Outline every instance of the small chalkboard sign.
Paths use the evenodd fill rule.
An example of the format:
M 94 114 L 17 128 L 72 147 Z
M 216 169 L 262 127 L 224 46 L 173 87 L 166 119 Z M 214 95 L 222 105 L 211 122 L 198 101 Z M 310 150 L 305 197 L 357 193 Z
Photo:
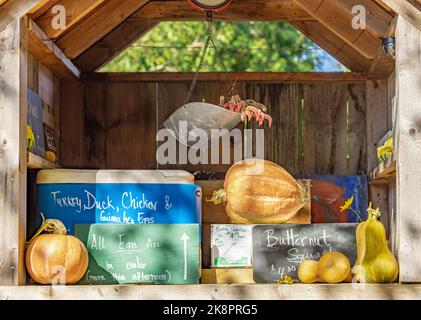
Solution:
M 172 284 L 199 284 L 200 272 L 200 229 L 198 224 L 180 225 L 181 224 L 165 225 L 96 225 L 76 225 L 76 235 L 86 246 L 90 255 L 88 271 L 79 284 L 90 284 L 101 285 L 139 283 Z
M 352 266 L 355 262 L 356 258 L 356 230 L 357 224 L 345 223 L 347 224 L 324 224 L 302 225 L 259 225 L 253 227 L 253 258 L 254 280 L 257 283 L 272 283 L 282 278 L 286 275 L 291 276 L 293 279 L 298 280 L 297 275 L 298 266 L 302 261 L 310 259 L 319 260 L 324 253 L 331 251 L 338 251 L 346 255 L 350 260 Z

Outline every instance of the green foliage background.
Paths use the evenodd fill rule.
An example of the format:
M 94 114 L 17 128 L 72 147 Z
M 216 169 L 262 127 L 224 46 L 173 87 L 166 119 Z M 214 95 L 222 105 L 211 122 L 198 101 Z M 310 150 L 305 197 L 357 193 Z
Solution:
M 213 26 L 215 42 L 222 57 L 223 63 L 214 49 L 210 49 L 202 71 L 208 71 L 221 72 L 226 70 L 235 72 L 244 71 L 302 72 L 315 70 L 321 67 L 323 53 L 311 40 L 307 38 L 288 23 L 280 22 L 269 23 L 265 22 L 251 22 L 239 23 L 215 22 Z M 203 22 L 162 22 L 133 45 L 130 49 L 126 50 L 99 71 L 112 72 L 195 72 L 199 63 L 202 50 L 206 40 L 207 30 L 207 24 Z

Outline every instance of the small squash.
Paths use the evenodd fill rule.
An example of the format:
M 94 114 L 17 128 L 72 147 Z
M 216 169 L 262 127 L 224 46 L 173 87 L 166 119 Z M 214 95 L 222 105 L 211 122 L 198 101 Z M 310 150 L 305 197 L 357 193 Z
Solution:
M 87 250 L 83 243 L 77 238 L 66 234 L 66 229 L 60 220 L 49 219 L 45 220 L 43 216 L 43 224 L 36 234 L 29 243 L 26 253 L 25 261 L 27 270 L 33 280 L 40 284 L 55 284 L 68 285 L 78 283 L 87 271 L 89 258 Z M 51 232 L 54 234 L 41 234 L 43 231 Z
M 227 173 L 223 190 L 215 191 L 213 197 L 210 201 L 215 204 L 226 203 L 226 211 L 232 223 L 247 224 L 265 224 L 284 223 L 294 217 L 298 212 L 309 200 L 307 196 L 306 188 L 298 181 L 293 178 L 286 170 L 274 163 L 262 160 L 248 159 L 235 164 L 231 167 Z
M 347 256 L 339 252 L 328 252 L 321 257 L 318 264 L 318 273 L 320 277 L 324 282 L 329 283 L 341 283 L 345 281 L 349 276 L 351 272 L 351 267 L 350 262 Z
M 368 215 L 368 219 L 364 222 L 360 223 L 356 230 L 357 246 L 357 259 L 354 268 L 355 276 L 357 281 L 363 283 L 390 283 L 395 281 L 398 276 L 399 268 L 396 259 L 389 249 L 387 243 L 385 229 L 383 225 L 379 220 L 381 213 L 379 209 L 374 210 L 371 206 L 367 209 Z
M 309 284 L 318 282 L 322 282 L 322 281 L 318 274 L 318 261 L 314 260 L 306 260 L 299 264 L 298 273 L 297 271 L 298 278 L 302 283 Z

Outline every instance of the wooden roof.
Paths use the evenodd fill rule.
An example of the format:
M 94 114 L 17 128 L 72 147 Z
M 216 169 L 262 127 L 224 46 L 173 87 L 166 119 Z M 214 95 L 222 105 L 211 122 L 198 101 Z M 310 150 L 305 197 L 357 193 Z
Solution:
M 29 12 L 30 22 L 30 35 L 33 50 L 38 50 L 45 61 L 49 59 L 59 59 L 64 66 L 71 69 L 70 73 L 74 75 L 83 72 L 92 72 L 109 61 L 161 21 L 195 21 L 204 20 L 204 15 L 191 7 L 186 0 L 42 0 Z M 364 72 L 376 78 L 383 78 L 389 75 L 394 67 L 394 62 L 382 50 L 381 39 L 393 33 L 394 18 L 397 4 L 404 7 L 403 11 L 416 10 L 407 14 L 418 20 L 416 4 L 418 0 L 238 0 L 234 0 L 226 10 L 216 14 L 215 20 L 238 21 L 288 21 L 351 70 L 357 72 Z M 367 29 L 357 30 L 352 28 L 352 9 L 354 5 L 364 5 L 367 10 Z M 51 22 L 54 15 L 51 10 L 54 5 L 62 5 L 66 8 L 67 24 L 65 30 L 53 29 Z M 0 6 L 7 7 L 8 3 L 15 0 L 0 0 Z M 46 49 L 40 50 L 43 42 Z M 52 55 L 45 51 L 53 51 Z

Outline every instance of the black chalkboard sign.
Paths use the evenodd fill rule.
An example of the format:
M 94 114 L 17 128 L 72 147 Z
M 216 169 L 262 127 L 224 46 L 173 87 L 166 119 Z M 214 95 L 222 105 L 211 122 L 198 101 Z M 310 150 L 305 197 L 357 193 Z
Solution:
M 324 224 L 302 225 L 258 225 L 253 227 L 253 257 L 254 279 L 255 283 L 271 283 L 288 275 L 297 280 L 297 270 L 299 265 L 302 261 L 310 259 L 319 260 L 324 253 L 331 251 L 338 251 L 343 253 L 349 257 L 352 266 L 355 262 L 356 258 L 356 228 L 358 224 L 347 224 Z

